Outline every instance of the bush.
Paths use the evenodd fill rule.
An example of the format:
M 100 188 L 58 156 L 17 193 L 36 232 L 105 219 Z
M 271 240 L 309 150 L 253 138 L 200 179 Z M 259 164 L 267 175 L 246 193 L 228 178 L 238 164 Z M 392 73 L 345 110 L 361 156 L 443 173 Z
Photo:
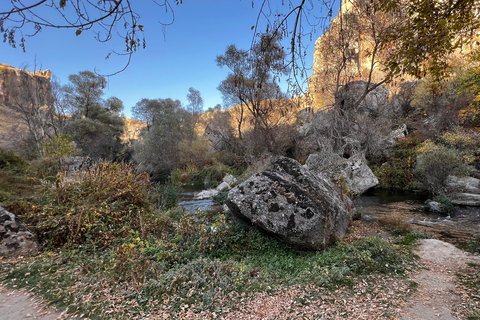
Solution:
M 0 203 L 9 201 L 11 197 L 11 194 L 8 192 L 1 190 L 0 191 Z
M 230 172 L 228 167 L 222 164 L 218 163 L 209 167 L 205 167 L 198 171 L 191 174 L 191 179 L 194 184 L 198 185 L 203 186 L 207 188 L 215 187 L 222 182 L 222 180 L 226 174 Z
M 101 162 L 94 168 L 87 171 L 77 171 L 70 175 L 59 174 L 55 189 L 47 190 L 36 198 L 38 204 L 31 204 L 30 208 L 21 213 L 20 218 L 33 229 L 44 246 L 53 248 L 64 247 L 71 247 L 75 245 L 90 245 L 96 247 L 107 247 L 114 238 L 127 236 L 131 230 L 140 231 L 143 236 L 147 231 L 146 218 L 153 213 L 150 205 L 147 200 L 148 185 L 143 180 L 138 178 L 133 165 Z
M 1 149 L 0 147 L 0 169 L 7 169 L 15 172 L 20 173 L 24 171 L 26 167 L 26 164 L 22 157 L 21 157 L 16 153 L 14 151 Z
M 478 142 L 476 141 L 464 132 L 458 131 L 448 132 L 442 135 L 440 141 L 446 146 L 450 148 L 455 149 L 459 152 L 462 159 L 466 164 L 472 164 L 475 159 L 475 153 L 478 147 Z
M 429 190 L 435 194 L 445 194 L 445 182 L 449 174 L 450 175 L 463 175 L 468 173 L 467 169 L 463 162 L 459 153 L 457 150 L 434 144 L 431 140 L 426 140 L 417 151 L 417 158 L 414 170 L 415 175 Z

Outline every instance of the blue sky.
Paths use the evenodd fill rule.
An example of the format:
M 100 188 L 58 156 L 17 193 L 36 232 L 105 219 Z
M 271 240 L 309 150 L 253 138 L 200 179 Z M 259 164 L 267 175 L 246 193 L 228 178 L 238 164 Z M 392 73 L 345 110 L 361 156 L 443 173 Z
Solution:
M 173 6 L 175 17 L 174 24 L 163 29 L 158 20 L 169 21 L 162 9 L 145 0 L 132 4 L 141 17 L 140 22 L 144 25 L 147 47 L 136 52 L 130 65 L 126 70 L 119 74 L 108 78 L 108 85 L 105 91 L 105 98 L 116 96 L 124 102 L 126 117 L 130 116 L 130 108 L 143 98 L 165 98 L 180 99 L 186 106 L 188 89 L 192 87 L 200 91 L 205 103 L 204 109 L 223 103 L 217 87 L 229 71 L 216 66 L 215 59 L 217 55 L 223 54 L 228 45 L 234 44 L 243 49 L 249 49 L 253 35 L 251 28 L 256 23 L 259 7 L 252 8 L 252 0 L 184 0 L 182 5 Z M 95 68 L 99 73 L 106 74 L 114 72 L 123 67 L 124 59 L 113 57 L 107 60 L 105 58 L 111 49 L 123 50 L 122 40 L 99 44 L 93 37 L 93 32 L 85 31 L 79 36 L 75 36 L 75 30 L 46 29 L 34 37 L 27 38 L 27 52 L 23 53 L 20 48 L 14 49 L 4 42 L 0 44 L 0 63 L 4 63 L 18 68 L 27 65 L 27 69 L 50 69 L 63 85 L 68 83 L 68 75 Z M 304 40 L 308 47 L 306 64 L 312 66 L 314 42 L 321 33 L 320 29 L 310 43 L 306 36 Z M 320 5 L 318 5 L 318 15 L 320 15 Z M 0 4 L 0 11 L 5 8 Z

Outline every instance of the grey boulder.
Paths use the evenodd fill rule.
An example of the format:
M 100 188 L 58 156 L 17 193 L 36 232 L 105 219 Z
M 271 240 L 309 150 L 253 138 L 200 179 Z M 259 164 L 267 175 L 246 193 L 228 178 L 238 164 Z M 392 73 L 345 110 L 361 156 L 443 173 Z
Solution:
M 15 215 L 0 207 L 0 256 L 10 256 L 33 255 L 37 253 L 39 249 L 38 243 L 34 235 L 23 225 L 16 219 Z
M 271 169 L 254 175 L 230 191 L 225 202 L 232 215 L 236 220 L 255 227 L 273 236 L 282 241 L 301 249 L 318 250 L 333 244 L 338 240 L 343 238 L 348 227 L 354 209 L 352 201 L 329 181 L 309 171 L 295 160 L 283 157 L 273 159 Z

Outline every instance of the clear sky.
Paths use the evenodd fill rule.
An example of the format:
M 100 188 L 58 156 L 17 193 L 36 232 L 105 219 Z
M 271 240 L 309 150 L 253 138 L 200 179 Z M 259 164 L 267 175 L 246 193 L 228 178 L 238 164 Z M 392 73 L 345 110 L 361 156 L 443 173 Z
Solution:
M 136 52 L 130 65 L 126 70 L 119 74 L 108 78 L 108 85 L 105 91 L 105 98 L 116 96 L 124 102 L 126 117 L 131 116 L 130 109 L 143 98 L 166 98 L 179 99 L 186 106 L 189 86 L 199 90 L 205 102 L 204 109 L 223 103 L 221 95 L 217 89 L 220 82 L 226 77 L 228 70 L 217 67 L 215 60 L 217 55 L 223 54 L 228 45 L 233 44 L 242 49 L 249 49 L 253 35 L 251 27 L 255 24 L 259 10 L 258 6 L 252 7 L 252 0 L 183 0 L 183 4 L 173 6 L 175 17 L 174 24 L 163 29 L 159 21 L 168 21 L 163 9 L 154 5 L 149 0 L 132 1 L 135 10 L 140 14 L 146 37 L 147 47 Z M 122 68 L 125 60 L 114 57 L 107 60 L 105 58 L 111 49 L 123 50 L 122 41 L 100 43 L 95 40 L 92 32 L 86 31 L 79 36 L 75 36 L 75 30 L 45 29 L 37 35 L 26 40 L 27 49 L 25 54 L 21 48 L 13 49 L 6 43 L 0 43 L 0 62 L 19 68 L 27 66 L 28 71 L 49 69 L 59 79 L 61 84 L 68 84 L 68 75 L 85 70 L 96 70 L 102 74 L 109 74 Z M 308 46 L 306 62 L 308 66 L 312 66 L 314 42 L 321 34 L 320 29 L 311 42 L 306 36 L 304 41 Z M 259 5 L 261 1 L 256 1 L 254 5 Z M 0 11 L 5 7 L 0 4 Z

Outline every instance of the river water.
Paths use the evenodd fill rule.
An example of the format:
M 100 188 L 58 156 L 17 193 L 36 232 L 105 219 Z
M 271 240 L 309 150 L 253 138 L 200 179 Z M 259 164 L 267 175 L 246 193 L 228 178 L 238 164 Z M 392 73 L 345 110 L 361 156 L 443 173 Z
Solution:
M 463 247 L 475 234 L 480 232 L 480 208 L 476 207 L 455 207 L 455 211 L 448 216 L 423 211 L 423 205 L 428 198 L 428 194 L 416 192 L 394 192 L 387 190 L 380 190 L 372 189 L 354 200 L 358 212 L 360 212 L 364 221 L 373 223 L 386 217 L 393 217 L 409 224 L 412 229 L 428 233 L 438 239 L 452 243 Z M 193 213 L 199 210 L 221 210 L 221 206 L 211 199 L 199 200 L 195 200 L 194 196 L 201 190 L 194 187 L 185 187 L 178 205 L 187 212 Z
M 476 207 L 470 207 L 456 206 L 453 211 L 449 216 L 426 212 L 423 210 L 423 206 L 428 197 L 426 193 L 402 192 L 393 192 L 386 190 L 378 190 L 372 189 L 363 195 L 355 199 L 356 208 L 361 213 L 364 220 L 373 222 L 382 218 L 395 216 L 398 219 L 409 224 L 412 229 L 428 233 L 438 239 L 452 243 L 462 247 L 473 237 L 473 235 L 480 232 L 480 208 Z

